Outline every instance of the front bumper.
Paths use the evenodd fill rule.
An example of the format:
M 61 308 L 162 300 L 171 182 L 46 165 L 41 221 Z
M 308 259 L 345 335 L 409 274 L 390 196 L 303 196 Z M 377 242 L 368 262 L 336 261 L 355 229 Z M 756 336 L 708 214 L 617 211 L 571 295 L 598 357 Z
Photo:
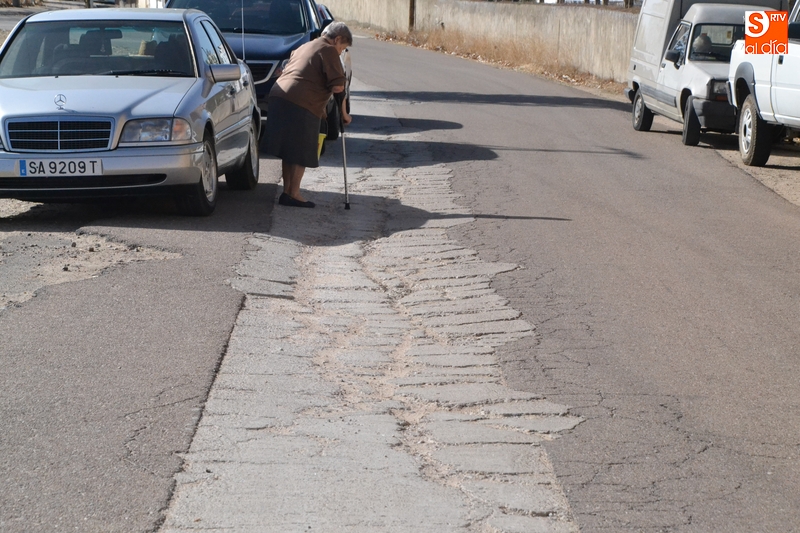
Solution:
M 38 153 L 0 152 L 0 198 L 13 198 L 32 201 L 41 200 L 73 199 L 180 194 L 200 181 L 203 152 L 202 143 L 177 146 L 121 148 L 109 151 L 72 153 Z M 19 160 L 42 159 L 64 161 L 87 158 L 102 160 L 103 174 L 96 176 L 81 176 L 19 177 Z
M 714 101 L 695 97 L 693 100 L 695 111 L 703 129 L 724 133 L 732 133 L 736 131 L 737 109 L 726 101 Z

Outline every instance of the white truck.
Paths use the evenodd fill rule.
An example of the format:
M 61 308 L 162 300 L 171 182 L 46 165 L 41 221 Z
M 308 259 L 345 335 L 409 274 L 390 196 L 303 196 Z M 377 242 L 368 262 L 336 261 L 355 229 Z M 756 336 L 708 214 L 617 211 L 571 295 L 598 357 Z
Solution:
M 644 0 L 640 13 L 629 65 L 627 96 L 632 103 L 632 123 L 636 131 L 649 131 L 655 113 L 683 124 L 682 142 L 687 145 L 698 145 L 701 131 L 732 133 L 736 131 L 736 110 L 728 101 L 726 88 L 728 72 L 728 62 L 733 44 L 744 36 L 744 12 L 771 9 L 786 9 L 787 0 L 729 0 L 716 2 L 705 0 Z
M 733 47 L 729 71 L 728 90 L 729 102 L 739 110 L 738 128 L 740 153 L 744 164 L 751 166 L 764 166 L 769 158 L 772 145 L 786 133 L 795 134 L 795 130 L 800 130 L 800 3 L 796 3 L 789 17 L 789 40 L 787 53 L 765 54 L 745 53 L 745 41 L 739 40 Z

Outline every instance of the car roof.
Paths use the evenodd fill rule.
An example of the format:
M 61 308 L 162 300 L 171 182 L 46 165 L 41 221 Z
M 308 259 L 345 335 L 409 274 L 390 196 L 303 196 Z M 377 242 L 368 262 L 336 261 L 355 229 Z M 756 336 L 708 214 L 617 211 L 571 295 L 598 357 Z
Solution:
M 179 22 L 184 20 L 189 10 L 201 14 L 195 10 L 173 9 L 125 8 L 113 8 L 111 9 L 70 9 L 47 11 L 33 15 L 26 20 L 30 22 L 61 21 L 78 21 L 85 20 L 90 21 L 99 20 L 132 21 L 150 20 L 155 21 L 175 21 Z
M 768 7 L 736 4 L 711 4 L 699 3 L 691 6 L 682 20 L 684 20 L 695 23 L 720 24 L 744 24 L 744 13 L 747 11 L 770 11 L 773 9 Z

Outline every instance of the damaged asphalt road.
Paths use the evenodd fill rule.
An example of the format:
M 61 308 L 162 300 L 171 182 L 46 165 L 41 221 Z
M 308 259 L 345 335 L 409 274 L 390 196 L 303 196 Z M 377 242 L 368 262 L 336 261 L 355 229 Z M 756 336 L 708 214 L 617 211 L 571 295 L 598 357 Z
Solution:
M 352 211 L 344 211 L 337 144 L 304 183 L 317 209 L 274 208 L 277 164 L 262 160 L 263 181 L 255 195 L 225 192 L 211 219 L 185 219 L 160 209 L 45 207 L 0 219 L 2 268 L 16 268 L 0 318 L 0 423 L 0 472 L 8 488 L 0 496 L 3 531 L 214 531 L 316 531 L 623 532 L 794 531 L 800 521 L 798 339 L 798 209 L 728 161 L 725 139 L 707 134 L 696 149 L 681 146 L 679 131 L 659 121 L 649 135 L 632 131 L 626 107 L 524 75 L 420 50 L 358 38 L 355 47 L 354 122 L 348 132 Z M 77 279 L 33 288 L 57 268 L 30 279 L 21 274 L 44 254 L 56 265 L 95 255 L 88 248 L 110 251 Z M 777 159 L 781 188 L 790 188 L 791 163 Z M 28 249 L 27 234 L 42 240 Z
M 158 203 L 87 205 L 34 205 L 0 199 L 0 298 L 0 407 L 0 476 L 4 487 L 0 494 L 0 531 L 17 532 L 70 530 L 112 532 L 150 531 L 159 524 L 171 493 L 175 474 L 182 466 L 180 452 L 188 449 L 195 426 L 243 298 L 226 282 L 244 251 L 248 233 L 268 227 L 276 166 L 264 163 L 265 178 L 272 174 L 273 184 L 264 183 L 254 195 L 223 190 L 218 213 L 207 219 L 184 218 Z

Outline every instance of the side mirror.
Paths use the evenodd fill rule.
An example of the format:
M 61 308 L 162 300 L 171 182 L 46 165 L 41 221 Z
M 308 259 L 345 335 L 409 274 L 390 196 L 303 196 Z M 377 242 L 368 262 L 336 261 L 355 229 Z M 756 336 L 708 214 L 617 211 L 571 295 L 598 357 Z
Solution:
M 677 65 L 677 63 L 680 59 L 680 52 L 676 50 L 668 50 L 665 54 L 664 59 Z
M 323 30 L 329 25 L 333 22 L 333 19 L 323 19 L 321 23 L 321 29 Z
M 310 36 L 310 40 L 314 40 L 320 37 L 322 33 L 322 32 L 321 28 L 320 30 L 316 30 L 311 33 Z
M 214 65 L 210 65 L 210 70 L 214 83 L 238 81 L 241 77 L 241 72 L 238 64 L 216 64 Z

